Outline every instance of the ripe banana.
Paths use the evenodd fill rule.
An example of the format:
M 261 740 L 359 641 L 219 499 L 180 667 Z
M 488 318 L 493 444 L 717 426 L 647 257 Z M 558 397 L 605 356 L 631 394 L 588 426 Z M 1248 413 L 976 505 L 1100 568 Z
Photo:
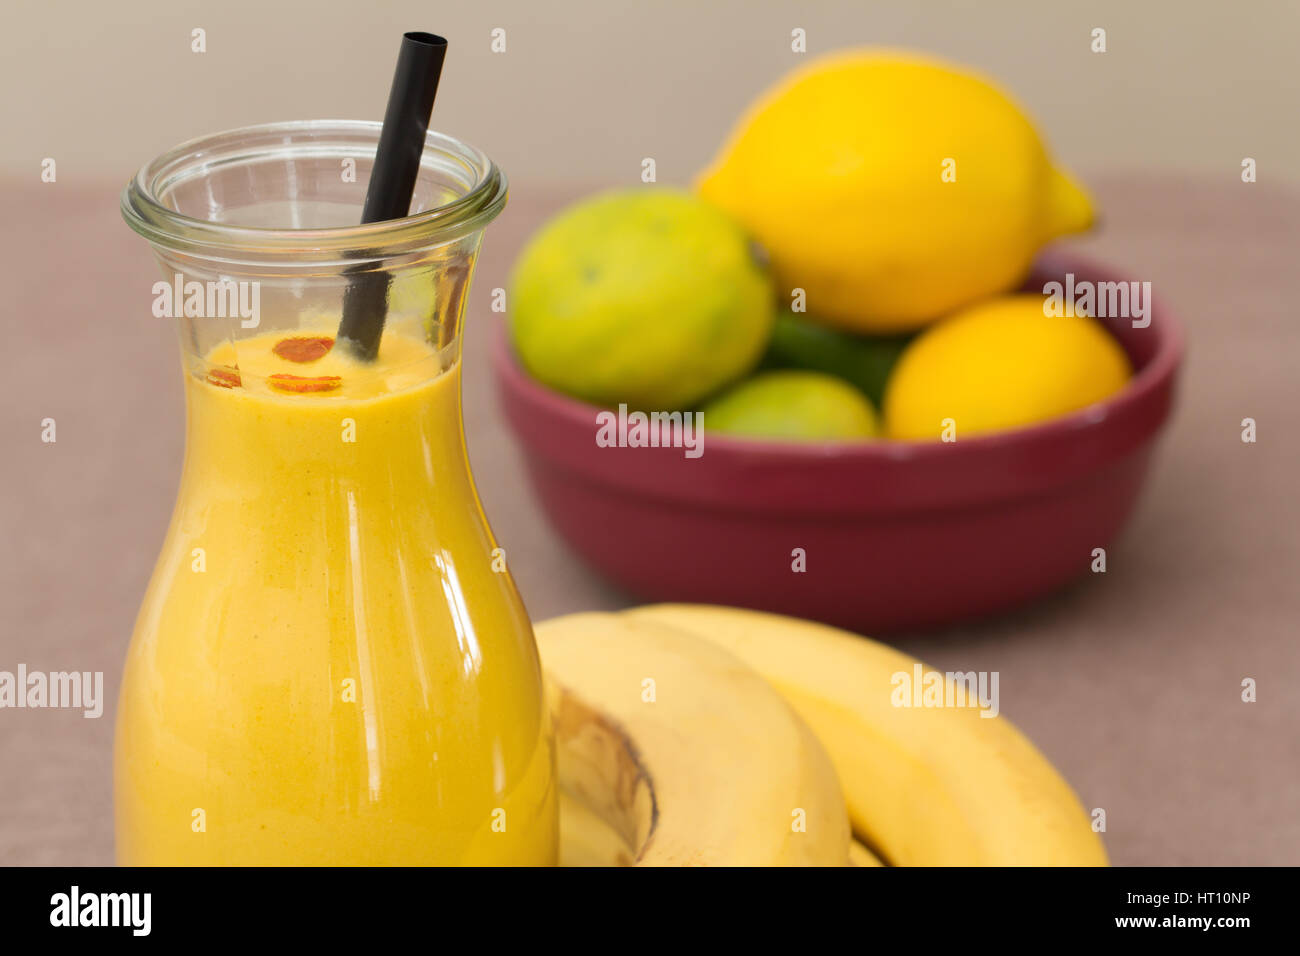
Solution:
M 613 867 L 633 865 L 633 852 L 616 829 L 604 821 L 586 804 L 562 788 L 559 792 L 560 842 L 559 865 L 563 867 Z
M 849 853 L 849 865 L 856 867 L 882 867 L 883 863 L 863 844 L 855 839 L 851 843 Z
M 636 624 L 655 623 L 679 629 L 724 648 L 754 668 L 776 686 L 826 746 L 842 782 L 854 831 L 894 865 L 1106 865 L 1105 849 L 1068 784 L 1022 734 L 1003 717 L 983 718 L 972 708 L 905 708 L 892 705 L 894 673 L 911 673 L 915 660 L 879 643 L 826 626 L 759 612 L 698 605 L 659 605 L 630 610 L 619 616 Z
M 633 865 L 631 851 L 616 830 L 599 817 L 586 805 L 562 789 L 559 794 L 560 844 L 559 865 L 563 867 L 618 867 Z M 883 863 L 865 845 L 853 839 L 849 845 L 847 865 L 851 867 L 882 867 Z
M 609 614 L 587 613 L 542 622 L 536 629 L 557 745 L 565 862 L 591 863 L 603 858 L 643 865 L 848 865 L 850 837 L 847 813 L 833 766 L 815 737 L 765 680 L 724 650 L 666 625 Z M 604 822 L 612 832 L 598 832 L 591 815 Z

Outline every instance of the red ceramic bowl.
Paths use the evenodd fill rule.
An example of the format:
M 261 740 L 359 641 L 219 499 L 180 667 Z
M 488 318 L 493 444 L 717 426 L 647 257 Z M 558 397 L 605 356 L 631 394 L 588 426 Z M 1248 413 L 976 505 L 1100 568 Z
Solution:
M 1105 320 L 1137 371 L 1123 390 L 1101 403 L 1041 425 L 948 443 L 891 441 L 812 444 L 739 440 L 704 432 L 703 455 L 691 460 L 678 448 L 599 447 L 596 407 L 562 395 L 534 381 L 519 367 L 503 332 L 494 344 L 494 364 L 506 416 L 523 447 L 531 481 L 554 527 L 591 566 L 641 599 L 731 604 L 819 620 L 867 633 L 920 629 L 991 614 L 1045 594 L 1089 570 L 1095 548 L 1107 548 L 1128 520 L 1147 472 L 1157 434 L 1170 415 L 1183 340 L 1177 321 L 1157 300 L 1147 328 L 1133 328 L 1130 319 Z M 1076 281 L 1116 281 L 1125 278 L 1078 257 L 1044 257 L 1024 286 L 1041 291 L 1044 282 L 1073 272 Z M 806 553 L 806 571 L 791 570 L 796 547 Z

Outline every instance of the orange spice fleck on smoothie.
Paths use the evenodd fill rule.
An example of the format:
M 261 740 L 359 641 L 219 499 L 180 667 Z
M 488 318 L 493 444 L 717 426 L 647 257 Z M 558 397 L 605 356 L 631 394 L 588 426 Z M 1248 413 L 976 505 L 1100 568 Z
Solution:
M 309 377 L 299 376 L 286 373 L 274 373 L 268 376 L 268 384 L 273 388 L 279 391 L 293 393 L 307 393 L 333 391 L 341 387 L 342 383 L 342 376 L 328 375 Z
M 271 348 L 275 355 L 288 361 L 299 363 L 309 363 L 319 360 L 331 350 L 335 339 L 331 336 L 292 336 L 280 340 Z
M 225 388 L 232 388 L 241 387 L 242 381 L 238 369 L 230 366 L 217 366 L 208 370 L 206 377 L 206 382 Z

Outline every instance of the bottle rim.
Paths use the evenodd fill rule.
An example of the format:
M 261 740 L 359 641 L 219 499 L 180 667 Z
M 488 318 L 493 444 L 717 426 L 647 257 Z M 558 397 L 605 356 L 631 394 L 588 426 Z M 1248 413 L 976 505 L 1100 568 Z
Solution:
M 447 135 L 429 130 L 421 160 L 421 171 L 435 170 L 454 175 L 465 188 L 453 200 L 402 218 L 353 226 L 321 228 L 271 228 L 228 224 L 186 215 L 168 206 L 163 197 L 180 183 L 201 178 L 215 168 L 256 159 L 303 156 L 373 159 L 382 124 L 375 121 L 331 120 L 304 120 L 247 126 L 194 138 L 173 147 L 142 167 L 122 191 L 121 212 L 128 225 L 152 244 L 176 253 L 229 262 L 293 261 L 298 264 L 381 259 L 442 245 L 483 229 L 503 209 L 509 192 L 505 175 L 482 150 Z

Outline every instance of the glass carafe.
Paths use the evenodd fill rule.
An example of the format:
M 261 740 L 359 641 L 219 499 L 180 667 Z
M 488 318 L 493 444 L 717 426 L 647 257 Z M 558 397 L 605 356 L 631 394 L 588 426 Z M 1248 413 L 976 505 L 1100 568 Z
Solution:
M 409 218 L 356 226 L 379 133 L 378 123 L 321 121 L 254 127 L 190 141 L 145 166 L 123 193 L 123 216 L 153 246 L 163 274 L 151 291 L 154 314 L 170 316 L 180 331 L 187 409 L 186 454 L 174 515 L 132 636 L 119 702 L 115 759 L 116 851 L 122 864 L 550 864 L 558 856 L 554 757 L 532 627 L 484 517 L 466 458 L 460 403 L 460 325 L 482 230 L 506 202 L 505 178 L 483 153 L 443 135 L 429 133 Z M 387 287 L 387 318 L 377 362 L 361 362 L 335 336 L 347 289 Z

